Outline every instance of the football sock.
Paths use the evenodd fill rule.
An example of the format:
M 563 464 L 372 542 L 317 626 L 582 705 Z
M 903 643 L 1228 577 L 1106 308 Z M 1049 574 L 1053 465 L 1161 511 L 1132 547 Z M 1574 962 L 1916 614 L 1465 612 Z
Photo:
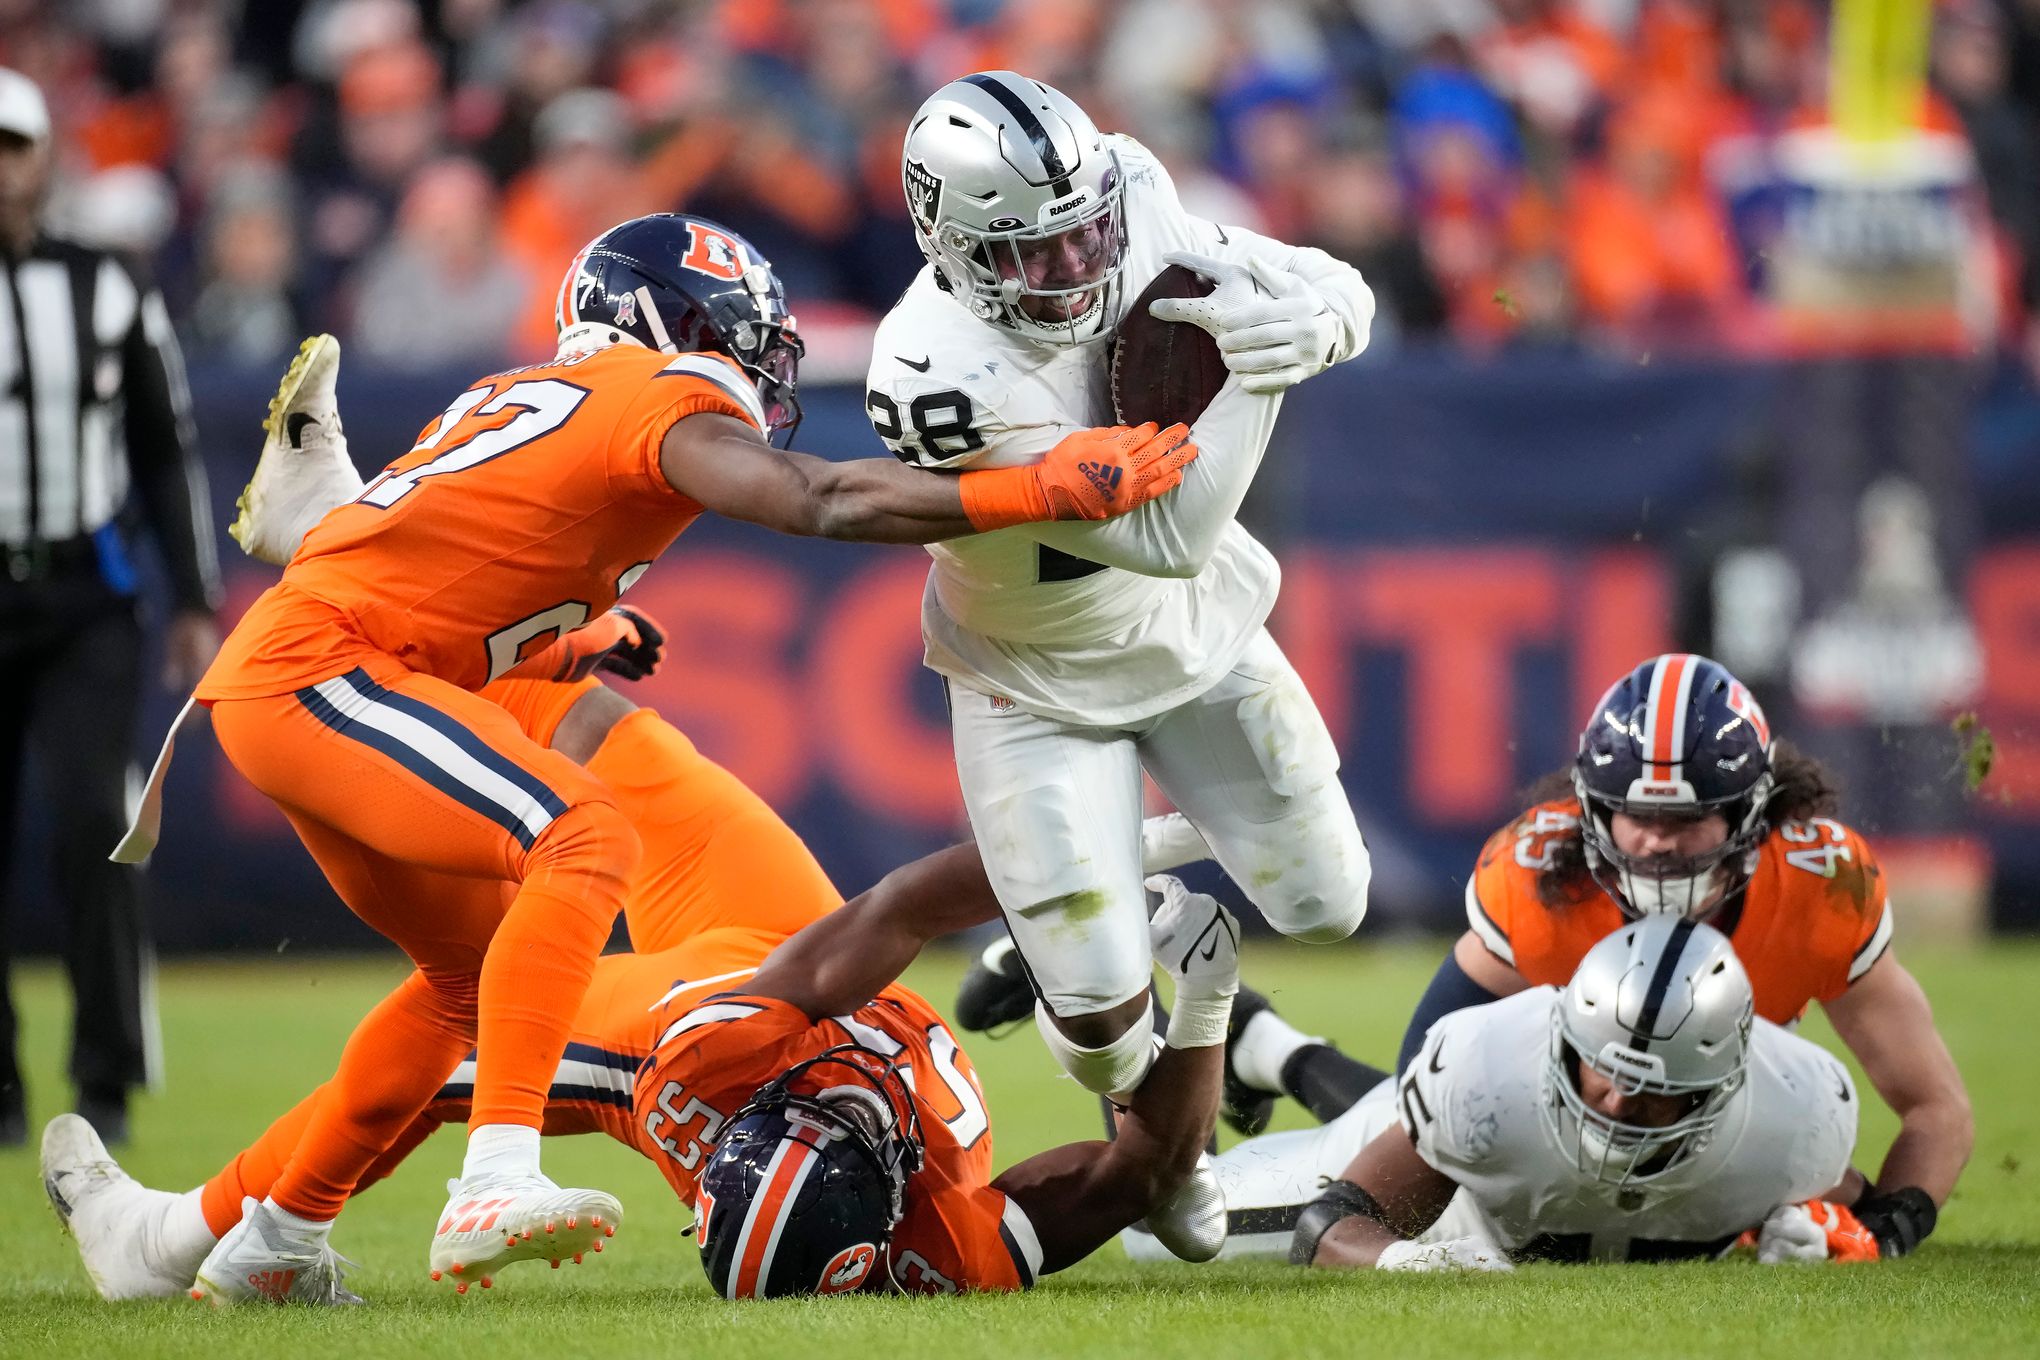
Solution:
M 498 1125 L 472 1126 L 461 1175 L 462 1181 L 471 1181 L 481 1177 L 518 1178 L 534 1177 L 540 1174 L 540 1130 L 525 1125 Z
M 1256 1011 L 1241 1027 L 1232 1044 L 1229 1055 L 1234 1072 L 1241 1081 L 1261 1091 L 1278 1094 L 1286 1089 L 1282 1077 L 1284 1066 L 1297 1051 L 1307 1045 L 1324 1045 L 1323 1037 L 1306 1035 L 1291 1025 L 1272 1009 Z
M 640 853 L 638 836 L 612 803 L 584 801 L 554 819 L 527 853 L 524 879 L 494 935 L 482 964 L 477 1012 L 476 1075 L 470 1128 L 506 1123 L 541 1129 L 547 1092 L 568 1039 L 574 1016 L 592 980 L 595 962 L 608 937 Z M 404 1111 L 405 1123 L 422 1109 L 432 1090 Z M 433 1090 L 459 1059 L 458 1053 L 434 1076 Z
M 1371 1089 L 1389 1076 L 1387 1072 L 1354 1059 L 1321 1042 L 1312 1042 L 1294 1051 L 1281 1069 L 1281 1090 L 1302 1104 L 1321 1122 L 1329 1122 L 1343 1114 Z
M 253 1142 L 197 1191 L 204 1228 L 213 1242 L 224 1236 L 241 1219 L 243 1198 L 266 1198 L 294 1153 L 319 1101 L 327 1094 L 328 1086 L 320 1087 L 275 1121 Z
M 161 1263 L 174 1264 L 182 1274 L 186 1265 L 194 1273 L 220 1237 L 212 1231 L 204 1211 L 202 1188 L 186 1192 L 169 1205 L 165 1214 L 153 1227 L 143 1249 L 147 1258 Z
M 335 1076 L 326 1087 L 269 1193 L 271 1201 L 293 1214 L 311 1220 L 335 1219 L 350 1194 L 387 1149 L 404 1135 L 470 1050 L 474 1031 L 475 975 L 431 975 L 415 971 L 365 1017 L 348 1041 Z M 571 1019 L 571 1006 L 560 1025 Z
M 305 1217 L 278 1206 L 273 1199 L 264 1201 L 264 1207 L 268 1209 L 272 1219 L 292 1241 L 304 1244 L 316 1244 L 324 1241 L 330 1233 L 332 1226 L 332 1219 L 322 1220 Z

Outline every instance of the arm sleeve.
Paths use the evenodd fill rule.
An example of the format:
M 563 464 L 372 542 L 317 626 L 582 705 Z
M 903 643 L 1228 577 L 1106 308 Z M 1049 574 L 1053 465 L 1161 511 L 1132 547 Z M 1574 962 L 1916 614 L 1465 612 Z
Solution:
M 1150 576 L 1192 578 L 1210 561 L 1253 481 L 1280 408 L 1281 395 L 1257 395 L 1241 389 L 1236 378 L 1229 378 L 1191 430 L 1200 455 L 1184 470 L 1183 485 L 1127 514 L 1101 522 L 1055 522 L 1024 526 L 1037 541 L 1078 558 Z
M 1406 1070 L 1421 1049 L 1426 1036 L 1434 1024 L 1445 1016 L 1468 1007 L 1486 1004 L 1500 999 L 1497 995 L 1480 986 L 1459 965 L 1454 954 L 1449 950 L 1416 1007 L 1406 1030 L 1397 1062 L 1397 1072 Z
M 207 477 L 197 456 L 189 393 L 181 355 L 160 294 L 152 288 L 143 289 L 136 319 L 122 345 L 125 438 L 132 479 L 147 523 L 160 545 L 176 606 L 182 610 L 214 610 L 221 600 L 220 576 L 213 534 Z

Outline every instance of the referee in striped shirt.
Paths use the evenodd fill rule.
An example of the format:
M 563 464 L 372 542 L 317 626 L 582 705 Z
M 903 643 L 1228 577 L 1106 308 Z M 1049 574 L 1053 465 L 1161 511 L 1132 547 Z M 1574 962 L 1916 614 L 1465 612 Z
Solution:
M 197 461 L 181 360 L 161 298 L 112 255 L 46 233 L 39 222 L 51 170 L 51 128 L 42 93 L 18 72 L 0 69 L 0 848 L 0 892 L 13 871 L 21 798 L 32 795 L 47 811 L 54 847 L 53 885 L 68 919 L 66 959 L 76 1005 L 70 1065 L 79 1110 L 111 1141 L 125 1136 L 127 1091 L 149 1079 L 154 1040 L 149 956 L 138 869 L 108 862 L 108 851 L 122 836 L 141 691 L 143 643 L 128 530 L 144 523 L 156 538 L 175 603 L 164 634 L 165 682 L 179 693 L 193 686 L 217 647 L 218 572 L 202 467 Z M 17 1063 L 15 1017 L 5 984 L 7 927 L 0 911 L 0 1145 L 26 1141 L 25 1093 Z M 41 786 L 28 794 L 25 766 L 33 762 Z

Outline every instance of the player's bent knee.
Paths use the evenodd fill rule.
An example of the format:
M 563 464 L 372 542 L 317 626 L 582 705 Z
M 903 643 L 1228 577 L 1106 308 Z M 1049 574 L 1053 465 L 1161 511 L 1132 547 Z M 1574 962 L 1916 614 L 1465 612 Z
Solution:
M 1371 872 L 1365 849 L 1355 834 L 1350 843 L 1315 863 L 1307 860 L 1249 894 L 1268 922 L 1284 935 L 1308 943 L 1331 943 L 1351 936 L 1365 917 Z
M 1046 1047 L 1068 1074 L 1089 1091 L 1122 1101 L 1136 1090 L 1156 1060 L 1161 1041 L 1145 1008 L 1122 1032 L 1102 1045 L 1092 1047 L 1080 1046 L 1064 1034 L 1045 1005 L 1037 1004 L 1036 1022 Z
M 599 799 L 575 803 L 552 820 L 534 841 L 527 855 L 527 872 L 540 865 L 552 867 L 571 865 L 577 872 L 614 880 L 620 888 L 635 870 L 643 854 L 639 833 L 614 804 Z

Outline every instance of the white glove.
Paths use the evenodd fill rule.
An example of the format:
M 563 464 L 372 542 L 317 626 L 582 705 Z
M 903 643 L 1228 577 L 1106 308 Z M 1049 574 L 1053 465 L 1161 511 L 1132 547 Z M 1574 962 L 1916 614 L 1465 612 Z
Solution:
M 1196 827 L 1179 811 L 1144 819 L 1142 827 L 1142 868 L 1145 873 L 1156 874 L 1186 864 L 1211 859 L 1210 847 Z
M 1321 295 L 1305 279 L 1252 257 L 1246 266 L 1192 253 L 1165 254 L 1165 262 L 1184 266 L 1218 283 L 1216 291 L 1202 298 L 1161 298 L 1150 305 L 1150 314 L 1160 320 L 1193 324 L 1213 335 L 1228 370 L 1239 377 L 1242 389 L 1264 395 L 1280 392 L 1330 367 L 1341 323 Z
M 1477 1237 L 1462 1237 L 1434 1243 L 1401 1240 L 1384 1247 L 1376 1263 L 1376 1269 L 1387 1271 L 1443 1272 L 1450 1271 L 1511 1272 L 1514 1264 L 1492 1243 Z
M 1176 985 L 1166 1042 L 1177 1049 L 1224 1043 L 1232 1000 L 1239 987 L 1238 925 L 1229 912 L 1210 895 L 1190 892 L 1180 880 L 1167 874 L 1146 879 L 1147 888 L 1162 895 L 1162 903 L 1150 923 L 1150 940 L 1156 960 Z
M 1774 1209 L 1760 1227 L 1758 1242 L 1758 1261 L 1763 1264 L 1818 1263 L 1829 1260 L 1828 1231 L 1804 1204 L 1790 1204 Z

